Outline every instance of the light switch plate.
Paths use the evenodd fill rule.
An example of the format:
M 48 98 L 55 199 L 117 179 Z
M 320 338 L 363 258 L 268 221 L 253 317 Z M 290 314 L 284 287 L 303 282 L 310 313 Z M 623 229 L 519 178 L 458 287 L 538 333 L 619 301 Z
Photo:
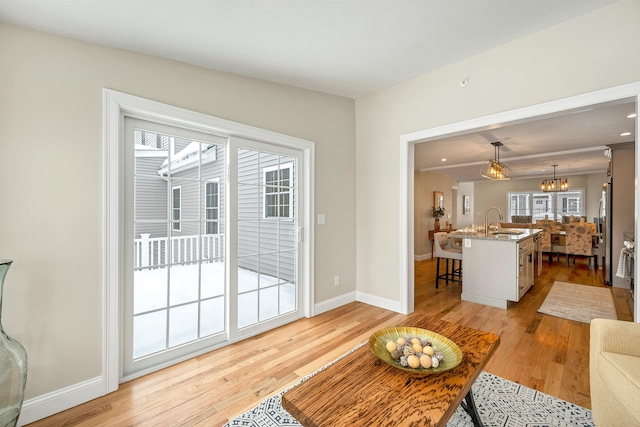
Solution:
M 319 225 L 324 225 L 325 223 L 325 214 L 318 214 L 318 220 L 317 218 L 318 224 Z
M 468 239 L 464 239 L 464 243 L 465 247 L 470 248 L 471 246 L 471 240 L 473 239 L 466 238 Z

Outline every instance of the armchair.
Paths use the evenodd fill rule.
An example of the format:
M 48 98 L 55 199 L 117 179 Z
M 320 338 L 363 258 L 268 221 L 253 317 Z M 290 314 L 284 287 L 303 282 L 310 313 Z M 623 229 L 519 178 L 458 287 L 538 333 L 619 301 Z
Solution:
M 590 325 L 590 388 L 592 408 L 592 414 L 596 427 L 636 426 L 640 425 L 640 406 L 637 399 L 640 394 L 640 323 L 606 319 L 593 319 Z

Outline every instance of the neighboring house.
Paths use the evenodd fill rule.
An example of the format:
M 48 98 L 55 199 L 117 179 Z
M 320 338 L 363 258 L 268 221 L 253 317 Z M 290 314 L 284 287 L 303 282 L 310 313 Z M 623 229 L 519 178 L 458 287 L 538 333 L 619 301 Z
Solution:
M 226 147 L 137 130 L 135 137 L 135 167 L 136 181 L 134 193 L 135 225 L 135 269 L 155 268 L 169 264 L 186 264 L 201 261 L 215 262 L 223 260 L 225 244 L 225 153 Z M 267 274 L 288 281 L 295 280 L 295 247 L 279 248 L 277 244 L 294 239 L 275 239 L 284 234 L 293 237 L 295 232 L 293 186 L 293 162 L 284 162 L 281 156 L 240 149 L 238 183 L 241 188 L 238 197 L 238 251 L 240 268 Z M 168 257 L 167 244 L 169 234 L 172 242 L 171 258 Z M 169 159 L 169 151 L 177 153 Z M 198 257 L 198 242 L 202 254 Z

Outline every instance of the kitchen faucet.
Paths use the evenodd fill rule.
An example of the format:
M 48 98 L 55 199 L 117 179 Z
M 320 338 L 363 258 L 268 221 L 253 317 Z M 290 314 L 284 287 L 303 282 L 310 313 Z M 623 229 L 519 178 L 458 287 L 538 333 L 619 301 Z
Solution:
M 489 211 L 493 210 L 497 210 L 499 215 L 499 219 L 503 221 L 503 216 L 500 209 L 499 208 L 495 206 L 490 206 L 485 212 L 485 237 L 488 237 L 489 227 L 488 219 L 488 215 Z

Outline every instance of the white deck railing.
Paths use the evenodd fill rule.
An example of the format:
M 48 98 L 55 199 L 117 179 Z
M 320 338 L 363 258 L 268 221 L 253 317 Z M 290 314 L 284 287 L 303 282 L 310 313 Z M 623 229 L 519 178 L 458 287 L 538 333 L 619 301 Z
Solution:
M 149 234 L 141 234 L 141 239 L 134 239 L 134 269 L 154 268 L 170 264 L 183 264 L 194 263 L 200 261 L 211 261 L 222 260 L 224 253 L 224 235 L 219 234 L 211 235 L 176 236 L 169 238 L 165 237 L 151 238 Z M 198 249 L 198 242 L 201 241 L 200 255 Z M 169 240 L 171 244 L 170 248 L 167 247 Z

